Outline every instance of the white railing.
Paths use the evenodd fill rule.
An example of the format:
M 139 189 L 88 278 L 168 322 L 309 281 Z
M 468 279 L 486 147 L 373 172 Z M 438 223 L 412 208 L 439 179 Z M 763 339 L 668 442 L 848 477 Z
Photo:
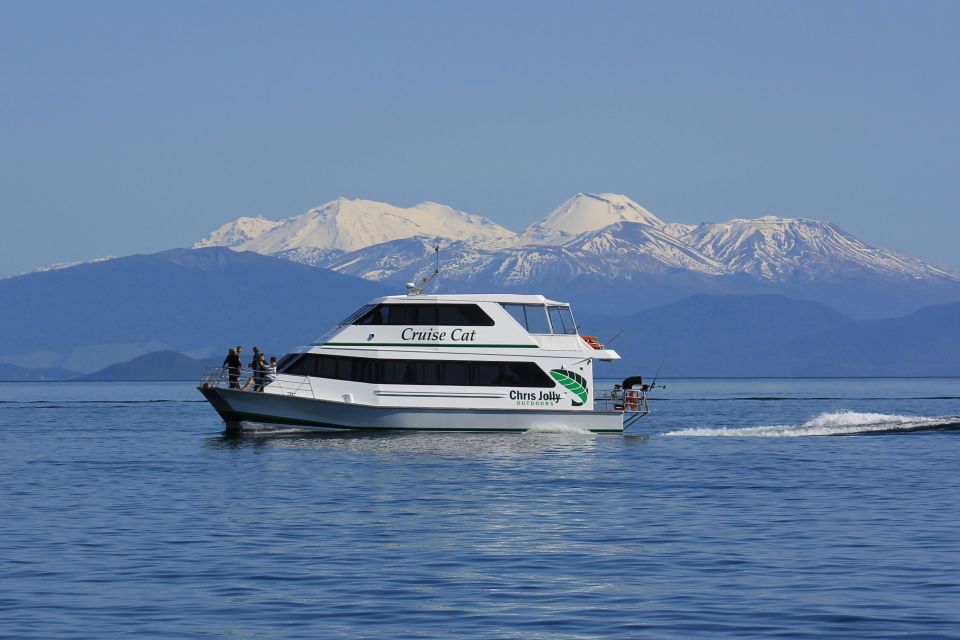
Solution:
M 613 389 L 611 390 L 596 390 L 594 397 L 594 406 L 596 410 L 613 411 L 643 415 L 649 414 L 649 406 L 646 391 L 642 389 Z
M 260 372 L 259 382 L 257 376 L 257 372 L 247 368 L 240 369 L 235 382 L 231 383 L 229 367 L 211 367 L 205 369 L 202 374 L 200 384 L 201 388 L 215 388 L 232 389 L 245 392 L 258 393 L 263 389 L 269 388 L 271 393 L 279 393 L 285 395 L 310 397 L 315 398 L 308 376 L 292 376 L 288 374 L 275 375 L 275 379 L 270 380 L 266 371 Z

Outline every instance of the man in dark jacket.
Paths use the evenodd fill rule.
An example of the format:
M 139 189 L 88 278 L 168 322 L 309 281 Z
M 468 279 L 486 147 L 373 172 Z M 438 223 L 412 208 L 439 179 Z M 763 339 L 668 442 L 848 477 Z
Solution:
M 265 364 L 263 361 L 263 356 L 258 347 L 254 345 L 252 360 L 249 366 L 252 371 L 252 375 L 254 382 L 253 391 L 262 391 L 263 388 Z
M 241 346 L 238 345 L 235 349 L 231 348 L 223 363 L 223 367 L 227 368 L 228 372 L 229 388 L 234 389 L 239 388 L 239 381 L 242 365 L 240 356 Z

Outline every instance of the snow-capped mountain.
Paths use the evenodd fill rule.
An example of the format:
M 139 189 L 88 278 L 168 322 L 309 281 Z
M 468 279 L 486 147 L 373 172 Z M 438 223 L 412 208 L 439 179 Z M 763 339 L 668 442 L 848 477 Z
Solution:
M 368 200 L 340 198 L 310 210 L 301 215 L 277 222 L 256 218 L 244 218 L 225 225 L 197 244 L 193 248 L 218 244 L 241 250 L 249 250 L 268 255 L 281 255 L 299 261 L 315 263 L 330 250 L 351 252 L 373 245 L 418 235 L 438 235 L 447 239 L 481 241 L 499 240 L 512 237 L 515 233 L 482 217 L 468 214 L 437 203 L 426 202 L 407 208 Z
M 666 223 L 624 195 L 580 193 L 519 235 L 486 219 L 429 202 L 405 209 L 366 200 L 338 200 L 277 223 L 260 218 L 243 219 L 220 228 L 198 245 L 219 242 L 239 250 L 250 250 L 399 287 L 433 271 L 433 247 L 440 243 L 443 291 L 531 290 L 588 300 L 596 312 L 646 308 L 698 292 L 740 294 L 777 293 L 823 302 L 860 317 L 878 317 L 960 299 L 960 273 L 864 243 L 828 222 L 774 217 L 695 225 Z
M 463 241 L 449 242 L 441 238 L 421 236 L 374 245 L 358 251 L 334 256 L 318 264 L 339 272 L 369 280 L 396 283 L 411 281 L 432 271 L 434 266 L 430 258 L 436 245 L 441 243 L 442 276 L 446 285 L 462 289 L 467 284 L 478 283 L 499 288 L 548 283 L 561 283 L 577 277 L 611 278 L 630 278 L 638 274 L 653 274 L 671 271 L 688 271 L 711 276 L 731 274 L 728 268 L 649 225 L 635 222 L 621 222 L 602 229 L 579 234 L 561 245 L 532 245 L 505 247 L 492 247 Z
M 661 220 L 626 196 L 607 193 L 598 194 L 580 193 L 566 201 L 542 220 L 529 226 L 523 233 L 520 239 L 525 244 L 541 244 L 556 245 L 563 244 L 582 233 L 599 230 L 623 222 L 635 222 L 657 227 L 663 224 Z
M 824 279 L 830 276 L 864 272 L 899 278 L 943 278 L 960 282 L 960 274 L 927 264 L 917 259 L 864 243 L 836 226 L 822 221 L 765 216 L 755 220 L 736 219 L 723 223 L 707 223 L 692 227 L 685 225 L 669 225 L 667 231 L 679 240 L 736 272 L 746 273 L 765 280 L 780 281 L 797 276 L 814 279 Z
M 321 265 L 343 274 L 394 286 L 398 292 L 403 290 L 403 284 L 430 275 L 435 268 L 433 247 L 441 240 L 440 275 L 427 290 L 451 293 L 494 291 L 525 293 L 536 291 L 547 296 L 576 302 L 581 314 L 616 315 L 662 304 L 699 292 L 731 293 L 737 291 L 730 283 L 724 267 L 692 250 L 687 251 L 676 239 L 664 237 L 651 227 L 636 222 L 613 225 L 608 234 L 620 236 L 614 241 L 603 231 L 583 234 L 566 246 L 534 245 L 493 248 L 462 241 L 446 242 L 434 237 L 416 237 L 388 242 L 338 256 Z
M 569 239 L 560 245 L 569 252 L 604 266 L 602 271 L 614 275 L 637 272 L 652 272 L 674 269 L 688 270 L 711 275 L 727 275 L 733 272 L 722 264 L 648 223 L 623 221 L 595 231 L 584 232 Z
M 239 247 L 278 226 L 280 222 L 269 220 L 261 216 L 255 217 L 242 217 L 233 222 L 226 223 L 193 245 L 193 248 L 202 248 L 216 246 Z

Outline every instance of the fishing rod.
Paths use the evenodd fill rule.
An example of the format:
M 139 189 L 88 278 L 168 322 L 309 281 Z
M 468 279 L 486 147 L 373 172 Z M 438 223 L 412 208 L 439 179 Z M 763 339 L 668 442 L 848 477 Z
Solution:
M 652 382 L 649 386 L 649 389 L 654 389 L 657 387 L 656 382 L 662 369 L 662 367 L 666 359 L 667 355 L 666 353 L 661 360 Z M 664 385 L 659 386 L 664 389 L 667 387 Z

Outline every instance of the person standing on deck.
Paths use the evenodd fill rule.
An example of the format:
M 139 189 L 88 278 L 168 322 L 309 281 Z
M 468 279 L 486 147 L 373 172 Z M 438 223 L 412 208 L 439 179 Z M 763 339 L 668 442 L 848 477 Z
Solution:
M 229 385 L 229 388 L 234 389 L 239 388 L 239 379 L 242 367 L 242 363 L 240 357 L 241 346 L 238 345 L 235 349 L 231 348 L 223 363 L 223 367 L 227 368 Z
M 277 361 L 275 356 L 271 356 L 270 361 L 266 368 L 266 378 L 267 384 L 273 383 L 277 380 L 278 372 L 277 365 Z
M 263 379 L 265 367 L 264 356 L 256 345 L 253 349 L 253 356 L 250 365 L 252 372 L 251 378 L 253 379 L 253 391 L 263 391 Z

